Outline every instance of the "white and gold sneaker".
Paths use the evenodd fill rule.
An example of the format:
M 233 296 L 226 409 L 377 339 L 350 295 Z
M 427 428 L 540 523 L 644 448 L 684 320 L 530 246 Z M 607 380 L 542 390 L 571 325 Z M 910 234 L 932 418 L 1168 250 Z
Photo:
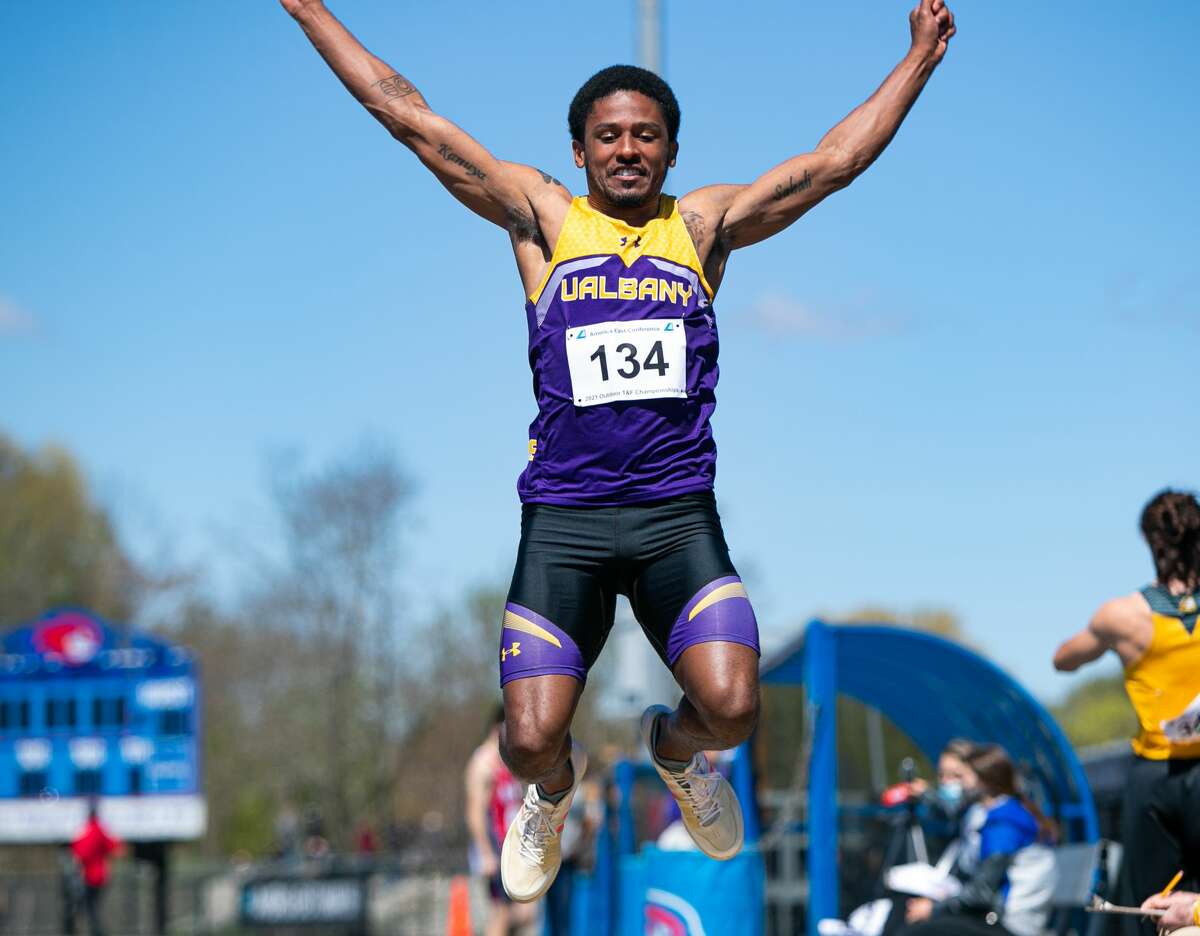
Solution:
M 522 806 L 507 831 L 501 851 L 501 877 L 505 891 L 512 900 L 523 903 L 535 901 L 552 885 L 561 865 L 560 837 L 573 797 L 578 789 L 586 770 L 587 758 L 583 749 L 573 743 L 570 760 L 574 775 L 572 784 L 564 797 L 556 804 L 543 799 L 539 794 L 536 784 L 529 784 Z
M 735 856 L 741 849 L 744 837 L 743 818 L 739 802 L 730 784 L 720 773 L 712 768 L 703 753 L 696 753 L 682 772 L 672 771 L 660 764 L 654 749 L 657 720 L 671 712 L 663 705 L 653 705 L 642 714 L 641 734 L 655 768 L 678 803 L 685 827 L 700 850 L 714 859 L 727 860 Z

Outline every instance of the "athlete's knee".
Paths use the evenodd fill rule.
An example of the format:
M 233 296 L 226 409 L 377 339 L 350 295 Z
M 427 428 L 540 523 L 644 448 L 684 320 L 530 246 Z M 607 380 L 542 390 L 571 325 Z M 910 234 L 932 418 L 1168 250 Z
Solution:
M 565 759 L 567 727 L 559 727 L 540 718 L 534 713 L 509 713 L 501 737 L 501 752 L 503 759 L 517 777 L 527 782 L 536 782 L 553 773 Z
M 708 732 L 721 749 L 733 748 L 749 738 L 757 723 L 760 707 L 757 683 L 747 681 L 717 679 L 694 691 L 690 691 L 688 697 L 698 713 Z

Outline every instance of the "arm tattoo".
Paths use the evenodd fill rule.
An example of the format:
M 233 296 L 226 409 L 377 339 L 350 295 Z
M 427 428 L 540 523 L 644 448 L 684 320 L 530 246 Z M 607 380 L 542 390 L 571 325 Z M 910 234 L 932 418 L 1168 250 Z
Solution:
M 416 88 L 402 76 L 398 74 L 394 74 L 375 83 L 371 86 L 379 88 L 386 98 L 398 98 L 407 96 L 416 92 Z
M 508 228 L 514 243 L 530 242 L 546 250 L 546 243 L 541 231 L 540 226 L 532 215 L 523 209 L 514 207 L 507 210 Z
M 704 238 L 706 230 L 705 218 L 697 212 L 691 211 L 684 211 L 681 216 L 695 247 L 699 249 Z
M 538 171 L 543 181 L 549 185 L 551 184 L 556 185 L 565 189 L 566 187 L 558 180 L 549 174 L 539 169 Z
M 810 188 L 812 183 L 812 178 L 809 171 L 805 170 L 803 174 L 800 178 L 795 179 L 789 174 L 787 185 L 777 185 L 772 200 L 776 201 L 780 201 L 796 193 Z
M 482 181 L 487 179 L 486 173 L 480 169 L 475 165 L 450 149 L 447 143 L 443 143 L 439 148 L 438 153 L 447 161 L 460 166 L 466 170 L 468 175 L 479 179 Z

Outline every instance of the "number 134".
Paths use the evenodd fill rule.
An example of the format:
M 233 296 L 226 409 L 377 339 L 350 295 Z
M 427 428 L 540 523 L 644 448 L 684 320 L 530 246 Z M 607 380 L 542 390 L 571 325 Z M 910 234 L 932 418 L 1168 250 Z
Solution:
M 639 352 L 637 346 L 627 342 L 617 345 L 614 352 L 621 357 L 622 365 L 616 369 L 616 374 L 626 379 L 634 379 L 643 370 L 656 372 L 660 378 L 664 376 L 670 365 L 665 361 L 662 341 L 656 341 L 643 361 L 638 362 Z M 606 346 L 601 343 L 588 360 L 599 362 L 602 382 L 610 379 Z

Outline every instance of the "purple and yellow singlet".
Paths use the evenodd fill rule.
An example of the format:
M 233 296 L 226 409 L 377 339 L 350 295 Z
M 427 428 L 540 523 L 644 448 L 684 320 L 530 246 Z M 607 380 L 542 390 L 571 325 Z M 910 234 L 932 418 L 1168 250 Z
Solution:
M 590 208 L 585 197 L 575 198 L 568 211 L 545 278 L 526 304 L 529 332 L 529 357 L 539 412 L 529 431 L 529 462 L 517 485 L 522 502 L 587 506 L 609 506 L 661 499 L 714 487 L 716 452 L 710 425 L 718 376 L 718 338 L 709 289 L 692 241 L 672 196 L 660 196 L 659 214 L 643 227 L 633 227 Z

